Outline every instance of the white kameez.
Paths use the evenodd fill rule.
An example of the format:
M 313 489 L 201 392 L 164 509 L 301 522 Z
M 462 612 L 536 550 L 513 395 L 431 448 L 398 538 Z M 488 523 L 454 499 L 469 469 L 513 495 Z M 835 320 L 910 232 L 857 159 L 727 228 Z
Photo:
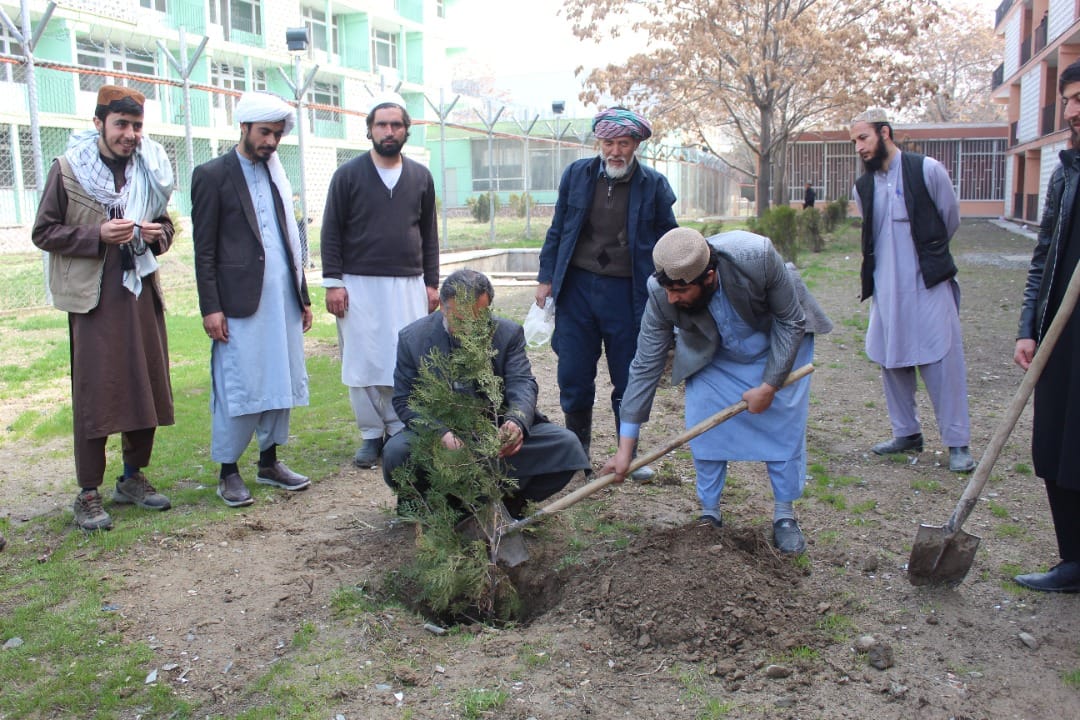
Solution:
M 278 428 L 273 441 L 281 445 L 288 433 L 287 410 L 293 407 L 307 405 L 309 401 L 308 379 L 304 356 L 302 315 L 292 277 L 287 252 L 274 211 L 269 178 L 266 171 L 241 157 L 241 162 L 260 226 L 266 260 L 260 300 L 255 314 L 245 318 L 227 317 L 229 342 L 213 341 L 211 357 L 211 409 L 214 425 L 212 455 L 215 461 L 232 462 L 237 444 L 242 449 L 248 444 L 260 414 L 275 411 L 287 411 L 284 423 L 278 418 L 269 419 L 269 424 Z M 244 416 L 251 416 L 250 421 L 243 421 Z
M 393 386 L 398 334 L 403 327 L 428 314 L 428 299 L 423 277 L 362 276 L 345 274 L 342 279 L 348 295 L 348 310 L 343 318 L 336 319 L 342 358 L 341 378 L 344 385 L 351 387 Z
M 874 289 L 865 346 L 868 357 L 885 368 L 909 367 L 937 363 L 953 348 L 961 344 L 961 329 L 958 311 L 960 286 L 951 279 L 927 289 L 920 269 L 903 193 L 902 163 L 898 154 L 890 163 L 888 171 L 874 173 Z M 944 208 L 942 219 L 950 236 L 956 231 L 959 219 L 952 187 L 945 169 L 930 157 L 924 161 L 923 173 L 928 192 L 938 208 Z

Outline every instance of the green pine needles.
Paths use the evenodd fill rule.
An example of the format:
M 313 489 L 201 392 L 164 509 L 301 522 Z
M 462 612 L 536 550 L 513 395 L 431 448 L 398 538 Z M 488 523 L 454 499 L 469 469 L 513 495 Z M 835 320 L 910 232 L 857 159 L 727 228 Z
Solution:
M 463 618 L 478 614 L 482 619 L 511 617 L 518 605 L 515 588 L 495 561 L 497 547 L 493 521 L 493 503 L 515 487 L 515 481 L 507 477 L 498 456 L 502 444 L 496 424 L 503 404 L 503 380 L 494 374 L 492 338 L 495 327 L 487 308 L 472 312 L 473 298 L 460 293 L 455 300 L 454 337 L 456 345 L 449 354 L 435 351 L 422 362 L 410 399 L 410 408 L 419 415 L 410 426 L 416 433 L 409 462 L 394 471 L 402 514 L 418 523 L 417 556 L 412 574 L 419 584 L 419 600 L 440 616 Z M 442 439 L 449 430 L 464 444 L 458 449 L 446 449 Z M 418 471 L 429 485 L 424 493 L 416 487 Z M 462 533 L 462 524 L 474 530 Z

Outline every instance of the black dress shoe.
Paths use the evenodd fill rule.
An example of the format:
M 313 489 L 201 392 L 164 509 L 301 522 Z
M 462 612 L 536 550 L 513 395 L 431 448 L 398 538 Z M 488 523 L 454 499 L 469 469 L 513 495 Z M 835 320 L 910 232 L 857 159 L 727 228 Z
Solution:
M 774 533 L 773 537 L 774 545 L 783 555 L 799 555 L 806 551 L 806 542 L 803 534 L 796 520 L 791 518 L 784 518 L 773 522 Z
M 1047 572 L 1018 575 L 1014 577 L 1015 582 L 1027 588 L 1038 591 L 1047 592 L 1075 593 L 1080 592 L 1080 561 L 1066 561 L 1060 563 Z
M 872 452 L 878 455 L 886 455 L 906 452 L 911 451 L 918 452 L 922 452 L 924 446 L 922 433 L 917 433 L 912 435 L 900 437 L 895 437 L 888 441 L 876 444 L 872 448 Z

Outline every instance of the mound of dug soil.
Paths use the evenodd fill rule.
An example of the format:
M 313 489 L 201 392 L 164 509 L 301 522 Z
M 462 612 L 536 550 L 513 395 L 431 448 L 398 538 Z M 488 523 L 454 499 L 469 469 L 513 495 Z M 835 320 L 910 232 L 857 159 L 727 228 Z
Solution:
M 815 611 L 799 601 L 803 572 L 789 559 L 779 555 L 759 528 L 716 528 L 693 525 L 655 531 L 634 541 L 625 551 L 553 576 L 518 571 L 515 581 L 530 619 L 590 624 L 602 628 L 613 646 L 608 651 L 623 656 L 660 651 L 706 660 L 716 660 L 749 653 L 757 657 L 812 643 L 806 629 L 814 627 Z M 544 558 L 534 558 L 538 566 L 552 566 Z

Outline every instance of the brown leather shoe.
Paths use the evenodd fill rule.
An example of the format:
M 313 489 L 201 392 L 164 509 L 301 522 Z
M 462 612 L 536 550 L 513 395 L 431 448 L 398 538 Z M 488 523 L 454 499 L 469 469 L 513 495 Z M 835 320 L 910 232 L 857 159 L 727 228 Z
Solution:
M 261 484 L 265 484 L 291 491 L 305 490 L 310 484 L 309 478 L 292 471 L 282 462 L 276 461 L 274 465 L 269 467 L 259 467 L 256 481 Z
M 217 495 L 230 507 L 238 507 L 251 505 L 254 501 L 239 473 L 231 473 L 224 478 L 219 480 Z

